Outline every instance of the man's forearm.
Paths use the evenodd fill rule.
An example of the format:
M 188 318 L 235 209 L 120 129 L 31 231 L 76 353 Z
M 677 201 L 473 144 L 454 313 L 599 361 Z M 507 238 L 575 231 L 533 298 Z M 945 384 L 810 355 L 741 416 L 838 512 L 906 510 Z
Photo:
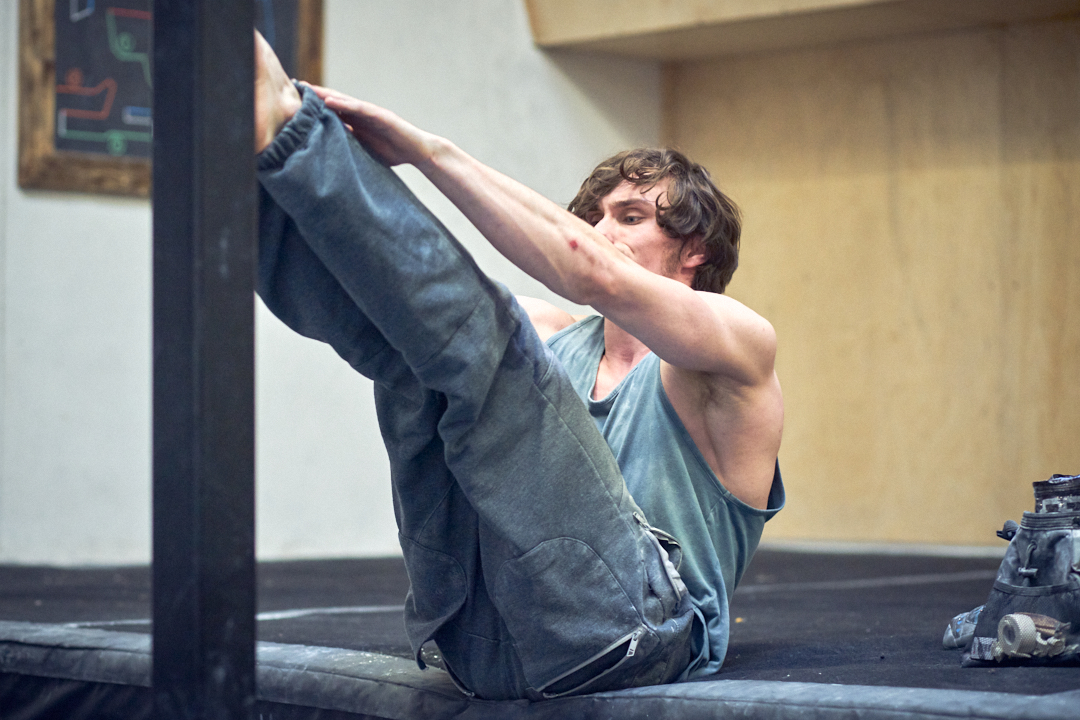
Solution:
M 322 88 L 311 87 L 352 129 L 354 135 L 386 165 L 414 164 L 468 217 L 494 247 L 513 263 L 565 299 L 591 306 L 674 366 L 696 371 L 728 373 L 751 364 L 748 375 L 771 374 L 771 354 L 765 363 L 745 360 L 743 337 L 770 336 L 771 328 L 762 326 L 758 316 L 731 299 L 691 290 L 689 285 L 640 266 L 598 230 L 523 185 L 486 166 L 446 140 L 423 131 L 381 107 Z
M 521 269 L 561 296 L 579 304 L 594 304 L 605 277 L 621 264 L 631 262 L 590 226 L 535 191 L 474 159 L 451 142 L 443 140 L 425 162 L 417 166 L 468 218 L 495 248 Z
M 558 294 L 574 302 L 592 306 L 674 366 L 690 370 L 734 376 L 741 383 L 752 385 L 772 375 L 772 354 L 775 342 L 771 327 L 754 313 L 728 297 L 692 291 L 688 286 L 645 269 L 618 250 L 615 245 L 594 228 L 527 187 L 477 161 L 448 141 L 442 141 L 418 168 L 476 225 L 492 245 L 527 273 Z
M 470 220 L 492 244 L 513 263 L 558 294 L 577 303 L 594 305 L 594 298 L 604 296 L 604 286 L 615 271 L 636 265 L 589 225 L 525 186 L 482 164 L 450 142 L 422 130 L 383 108 L 318 86 L 310 86 L 351 127 L 354 135 L 386 165 L 412 164 L 422 171 Z

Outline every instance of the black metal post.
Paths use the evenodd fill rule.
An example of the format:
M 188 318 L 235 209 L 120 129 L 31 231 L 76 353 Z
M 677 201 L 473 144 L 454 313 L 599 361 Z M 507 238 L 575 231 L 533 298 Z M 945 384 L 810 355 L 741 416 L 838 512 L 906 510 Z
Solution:
M 254 706 L 255 643 L 253 302 L 256 208 L 253 144 L 253 0 L 155 0 L 154 17 L 153 266 L 153 693 L 157 719 L 252 718 Z

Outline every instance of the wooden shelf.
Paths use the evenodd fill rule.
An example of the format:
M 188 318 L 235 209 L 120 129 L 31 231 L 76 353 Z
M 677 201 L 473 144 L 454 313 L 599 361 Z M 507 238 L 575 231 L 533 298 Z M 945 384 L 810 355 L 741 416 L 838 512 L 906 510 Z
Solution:
M 786 49 L 931 32 L 1038 21 L 1080 15 L 1080 0 L 525 0 L 535 41 L 541 48 L 581 50 L 650 59 L 677 60 Z

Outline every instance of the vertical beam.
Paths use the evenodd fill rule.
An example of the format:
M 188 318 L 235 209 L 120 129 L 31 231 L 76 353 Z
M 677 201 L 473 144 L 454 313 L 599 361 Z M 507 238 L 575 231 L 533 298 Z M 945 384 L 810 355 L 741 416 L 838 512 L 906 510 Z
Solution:
M 253 304 L 256 197 L 253 145 L 253 0 L 158 0 L 154 1 L 153 294 L 153 692 L 157 719 L 251 718 L 254 705 L 254 437 Z

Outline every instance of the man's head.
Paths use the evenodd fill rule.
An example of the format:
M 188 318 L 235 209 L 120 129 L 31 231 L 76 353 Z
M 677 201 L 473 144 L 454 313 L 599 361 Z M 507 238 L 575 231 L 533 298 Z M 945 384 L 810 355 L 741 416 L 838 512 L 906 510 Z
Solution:
M 645 190 L 667 181 L 667 190 L 657 201 L 657 222 L 666 235 L 681 241 L 684 247 L 689 243 L 699 243 L 704 253 L 704 261 L 696 268 L 691 287 L 695 289 L 723 293 L 737 265 L 741 224 L 739 211 L 735 204 L 714 185 L 707 170 L 678 151 L 667 149 L 641 148 L 620 153 L 600 163 L 582 185 L 577 195 L 568 206 L 569 211 L 586 221 L 600 204 L 602 199 L 625 182 Z

